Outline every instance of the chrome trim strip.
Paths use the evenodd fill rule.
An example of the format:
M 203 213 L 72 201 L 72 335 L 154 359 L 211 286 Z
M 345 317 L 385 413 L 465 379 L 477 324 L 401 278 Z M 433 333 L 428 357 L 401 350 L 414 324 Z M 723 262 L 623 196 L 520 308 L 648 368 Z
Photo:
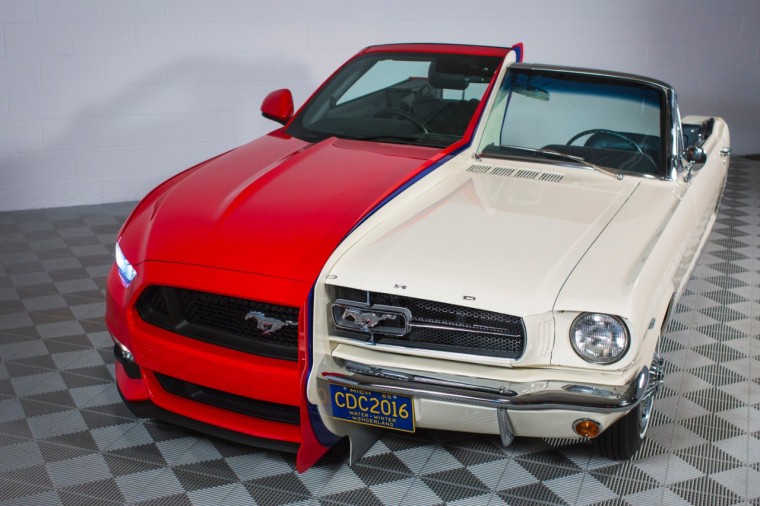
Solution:
M 485 334 L 502 337 L 516 338 L 520 338 L 520 335 L 497 331 L 493 329 L 482 328 L 472 328 L 435 324 L 429 324 L 409 323 L 409 328 L 423 328 L 441 330 L 447 330 L 468 333 L 472 333 Z
M 650 370 L 645 365 L 630 383 L 622 386 L 612 386 L 597 384 L 578 384 L 561 381 L 548 381 L 525 383 L 507 383 L 499 386 L 468 383 L 467 378 L 450 375 L 443 377 L 424 376 L 410 372 L 373 367 L 352 362 L 342 367 L 327 356 L 320 369 L 322 378 L 330 383 L 383 393 L 402 395 L 448 402 L 511 410 L 536 410 L 563 409 L 602 413 L 626 412 L 638 405 L 644 397 L 658 386 L 650 384 Z
M 483 385 L 475 385 L 461 381 L 419 375 L 387 369 L 374 367 L 354 362 L 346 362 L 344 365 L 345 370 L 355 374 L 377 377 L 403 382 L 408 382 L 434 386 L 466 389 L 486 393 L 511 397 L 517 395 L 517 393 L 504 387 L 500 387 Z

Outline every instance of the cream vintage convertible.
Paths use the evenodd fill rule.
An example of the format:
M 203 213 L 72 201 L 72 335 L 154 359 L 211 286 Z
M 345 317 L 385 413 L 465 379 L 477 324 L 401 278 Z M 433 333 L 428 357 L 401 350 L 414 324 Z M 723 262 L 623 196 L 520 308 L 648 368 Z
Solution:
M 730 151 L 728 127 L 720 117 L 680 116 L 675 92 L 668 84 L 644 77 L 613 72 L 521 63 L 504 66 L 469 147 L 439 164 L 393 198 L 351 232 L 327 262 L 314 289 L 311 364 L 306 394 L 330 433 L 350 437 L 353 462 L 387 429 L 411 432 L 425 428 L 499 435 L 506 446 L 516 437 L 591 438 L 601 454 L 614 459 L 629 459 L 642 444 L 652 415 L 653 399 L 663 379 L 663 364 L 657 345 L 711 230 L 726 177 Z M 409 120 L 424 130 L 422 119 Z

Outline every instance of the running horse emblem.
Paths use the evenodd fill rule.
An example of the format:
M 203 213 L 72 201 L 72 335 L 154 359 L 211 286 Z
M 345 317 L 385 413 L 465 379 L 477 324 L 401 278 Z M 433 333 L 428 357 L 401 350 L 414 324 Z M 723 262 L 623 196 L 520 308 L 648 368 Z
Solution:
M 375 327 L 385 320 L 396 320 L 398 315 L 383 313 L 379 313 L 372 311 L 365 311 L 355 308 L 346 308 L 342 317 L 346 320 L 353 320 L 354 323 L 361 327 L 362 330 L 369 330 Z
M 261 330 L 263 335 L 268 335 L 273 334 L 286 326 L 298 326 L 297 322 L 289 321 L 290 320 L 283 321 L 279 319 L 266 316 L 263 312 L 251 311 L 244 317 L 246 321 L 252 319 L 256 321 L 258 330 Z

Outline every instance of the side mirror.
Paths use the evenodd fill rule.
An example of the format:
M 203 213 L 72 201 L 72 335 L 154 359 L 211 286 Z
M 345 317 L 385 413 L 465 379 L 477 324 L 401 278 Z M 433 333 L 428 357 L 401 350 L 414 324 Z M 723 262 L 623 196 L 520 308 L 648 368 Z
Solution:
M 293 97 L 289 89 L 280 89 L 271 92 L 265 97 L 262 103 L 261 108 L 262 115 L 266 118 L 275 121 L 284 125 L 290 120 L 294 113 Z
M 703 164 L 707 161 L 707 157 L 705 151 L 701 147 L 695 146 L 690 146 L 684 151 L 683 156 L 686 161 L 690 164 Z
M 693 171 L 699 169 L 701 165 L 707 161 L 707 157 L 705 152 L 700 146 L 690 146 L 684 150 L 682 157 L 687 162 L 686 173 L 684 180 L 685 182 L 689 182 L 692 176 Z

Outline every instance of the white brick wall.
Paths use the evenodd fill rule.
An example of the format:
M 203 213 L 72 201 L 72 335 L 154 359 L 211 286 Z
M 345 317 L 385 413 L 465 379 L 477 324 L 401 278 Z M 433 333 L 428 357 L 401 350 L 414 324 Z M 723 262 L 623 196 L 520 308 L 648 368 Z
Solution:
M 449 0 L 392 0 L 377 2 L 295 0 L 268 2 L 253 0 L 0 0 L 0 210 L 31 208 L 138 199 L 160 181 L 189 166 L 277 127 L 260 117 L 259 106 L 267 91 L 289 86 L 300 104 L 335 68 L 362 47 L 375 43 L 422 41 L 504 45 L 524 41 L 527 60 L 620 70 L 659 77 L 678 88 L 683 113 L 721 114 L 730 122 L 735 153 L 760 153 L 760 30 L 760 3 L 756 0 L 685 0 L 677 1 L 537 0 L 531 3 L 506 0 L 475 0 L 465 3 Z

